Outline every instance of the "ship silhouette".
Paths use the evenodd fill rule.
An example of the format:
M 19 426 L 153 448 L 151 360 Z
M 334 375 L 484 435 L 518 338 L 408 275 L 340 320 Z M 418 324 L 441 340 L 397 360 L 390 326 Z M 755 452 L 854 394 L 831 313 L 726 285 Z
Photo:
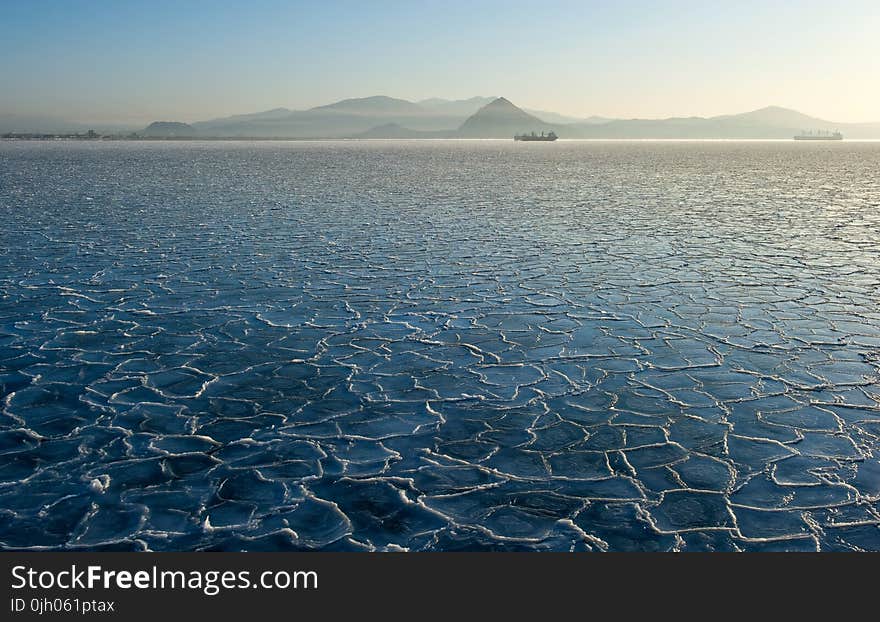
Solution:
M 514 136 L 514 141 L 555 141 L 559 137 L 552 131 L 545 134 L 543 131 L 539 136 L 534 132 L 527 134 L 518 134 Z
M 794 136 L 794 140 L 843 140 L 843 136 L 839 131 L 831 132 L 818 130 L 814 133 L 813 131 L 806 131 Z

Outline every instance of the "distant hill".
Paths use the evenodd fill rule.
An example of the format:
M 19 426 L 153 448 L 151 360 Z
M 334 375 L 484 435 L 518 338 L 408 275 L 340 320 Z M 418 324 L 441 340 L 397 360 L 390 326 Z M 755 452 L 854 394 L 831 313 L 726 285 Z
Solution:
M 809 127 L 816 124 L 824 124 L 828 122 L 804 114 L 797 111 L 776 106 L 770 106 L 753 111 L 739 114 L 711 117 L 710 120 L 721 121 L 727 121 L 750 125 L 775 126 L 798 126 Z
M 598 124 L 607 123 L 612 121 L 615 119 L 593 115 L 591 116 L 580 120 L 579 123 L 594 124 Z
M 588 138 L 674 139 L 787 139 L 804 130 L 840 130 L 847 138 L 880 138 L 880 124 L 850 124 L 836 123 L 809 116 L 794 110 L 772 106 L 745 113 L 712 117 L 684 117 L 680 118 L 615 120 L 604 123 L 582 123 L 569 126 L 567 137 Z
M 157 121 L 152 123 L 139 133 L 149 137 L 181 138 L 195 137 L 199 134 L 191 125 L 181 122 Z
M 410 101 L 383 96 L 372 96 L 372 97 L 348 99 L 310 109 L 310 112 L 332 112 L 344 114 L 391 116 L 410 115 L 418 116 L 425 113 L 425 109 Z
M 543 110 L 538 110 L 527 108 L 521 108 L 530 114 L 539 118 L 548 123 L 559 124 L 579 124 L 586 123 L 591 124 L 600 123 L 604 123 L 614 120 L 609 118 L 594 116 L 583 118 L 579 118 L 561 114 L 555 112 Z
M 253 113 L 233 115 L 233 116 L 223 119 L 216 119 L 212 121 L 221 121 L 234 120 L 243 121 L 275 120 L 285 118 L 291 115 L 295 111 L 281 107 L 274 109 Z
M 516 133 L 533 131 L 540 132 L 555 128 L 551 125 L 517 107 L 504 97 L 499 97 L 481 108 L 464 122 L 457 132 L 458 136 L 468 138 L 512 138 Z

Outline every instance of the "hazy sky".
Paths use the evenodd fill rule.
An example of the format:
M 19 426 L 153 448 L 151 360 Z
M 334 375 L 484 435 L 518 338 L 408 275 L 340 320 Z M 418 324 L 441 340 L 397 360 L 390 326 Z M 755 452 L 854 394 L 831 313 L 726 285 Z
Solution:
M 519 1 L 513 0 L 328 0 L 311 2 L 271 0 L 0 0 L 0 113 L 60 115 L 78 120 L 138 122 L 159 119 L 189 121 L 284 106 L 300 109 L 344 98 L 382 94 L 410 99 L 504 95 L 518 105 L 580 116 L 655 117 L 737 113 L 775 103 L 834 121 L 880 121 L 880 0 L 715 0 Z

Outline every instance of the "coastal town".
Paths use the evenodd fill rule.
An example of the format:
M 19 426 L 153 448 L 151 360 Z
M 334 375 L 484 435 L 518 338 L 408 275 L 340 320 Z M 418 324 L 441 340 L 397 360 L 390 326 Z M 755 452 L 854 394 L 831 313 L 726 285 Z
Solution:
M 91 129 L 83 133 L 32 133 L 10 132 L 4 133 L 0 135 L 0 139 L 7 140 L 126 140 L 143 138 L 138 133 L 120 134 L 101 134 Z

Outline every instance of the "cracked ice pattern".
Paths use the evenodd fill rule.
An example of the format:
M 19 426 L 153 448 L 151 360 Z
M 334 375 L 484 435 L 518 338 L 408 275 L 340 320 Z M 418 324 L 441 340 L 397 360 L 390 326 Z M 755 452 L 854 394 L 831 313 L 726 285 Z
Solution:
M 0 545 L 7 548 L 170 549 L 880 550 L 880 178 L 880 144 L 694 143 L 566 143 L 532 145 L 480 142 L 350 143 L 1 144 L 0 153 L 0 492 Z

